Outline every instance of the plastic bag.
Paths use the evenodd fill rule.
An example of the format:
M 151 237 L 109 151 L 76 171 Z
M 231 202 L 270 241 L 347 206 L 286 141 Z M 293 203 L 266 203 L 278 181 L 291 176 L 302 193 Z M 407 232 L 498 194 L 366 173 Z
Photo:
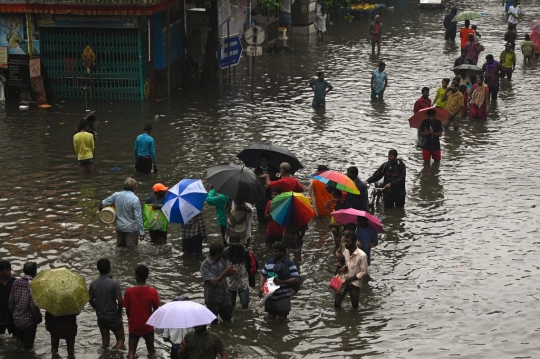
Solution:
M 337 294 L 343 294 L 346 288 L 345 279 L 343 275 L 339 274 L 335 276 L 334 276 L 331 281 L 329 285 Z
M 273 294 L 276 290 L 280 288 L 280 286 L 275 284 L 274 283 L 274 277 L 270 278 L 268 278 L 263 287 L 263 298 L 260 300 L 264 301 L 273 295 Z
M 168 225 L 168 221 L 166 217 L 163 212 L 159 209 L 154 209 L 152 204 L 145 204 L 143 210 L 143 222 L 144 230 L 149 230 L 166 232 Z

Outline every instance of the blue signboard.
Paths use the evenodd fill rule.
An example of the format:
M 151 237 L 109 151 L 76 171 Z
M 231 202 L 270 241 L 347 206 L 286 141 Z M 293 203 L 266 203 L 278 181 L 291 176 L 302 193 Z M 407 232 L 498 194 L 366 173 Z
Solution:
M 230 66 L 234 66 L 238 64 L 240 60 L 243 48 L 241 42 L 239 35 L 235 34 L 227 38 L 227 37 L 221 39 L 221 48 L 222 49 L 218 50 L 217 56 L 219 61 L 219 65 L 221 69 L 226 68 Z

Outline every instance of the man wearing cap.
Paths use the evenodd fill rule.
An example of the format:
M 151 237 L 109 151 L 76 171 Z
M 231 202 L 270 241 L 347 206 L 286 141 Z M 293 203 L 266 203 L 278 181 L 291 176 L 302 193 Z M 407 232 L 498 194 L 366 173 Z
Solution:
M 308 191 L 312 204 L 312 206 L 315 211 L 317 216 L 327 218 L 333 210 L 333 198 L 332 194 L 328 191 L 324 183 L 315 179 L 312 179 L 308 187 Z M 317 172 L 313 175 L 318 175 L 329 170 L 329 168 L 325 165 L 319 165 L 317 168 Z
M 152 129 L 152 125 L 147 123 L 144 127 L 144 132 L 137 137 L 134 148 L 136 160 L 135 167 L 138 172 L 145 173 L 150 173 L 152 169 L 152 161 L 154 165 L 154 173 L 157 173 L 157 159 L 155 149 L 154 139 L 150 136 Z
M 15 333 L 15 328 L 12 315 L 9 311 L 9 298 L 11 291 L 12 286 L 15 279 L 11 274 L 11 263 L 3 259 L 0 263 L 0 335 L 4 334 L 7 328 L 8 333 L 11 334 Z
M 369 207 L 368 190 L 366 184 L 361 181 L 358 177 L 359 172 L 357 167 L 352 166 L 347 169 L 346 174 L 355 184 L 360 193 L 358 194 L 347 193 L 345 199 L 342 209 L 352 208 L 363 211 L 368 211 Z
M 145 233 L 144 231 L 141 207 L 139 198 L 135 194 L 137 187 L 137 182 L 133 178 L 129 177 L 125 180 L 123 191 L 117 192 L 101 202 L 100 206 L 100 210 L 107 206 L 115 205 L 116 221 L 117 247 L 127 247 L 132 249 L 137 247 L 139 239 L 144 240 Z
M 154 195 L 148 198 L 145 203 L 146 204 L 152 205 L 154 210 L 161 210 L 166 193 L 169 188 L 160 183 L 158 183 L 153 186 Z M 161 230 L 149 230 L 150 237 L 151 243 L 156 244 L 166 244 L 167 236 L 167 230 L 163 231 Z M 146 217 L 146 210 L 144 214 Z

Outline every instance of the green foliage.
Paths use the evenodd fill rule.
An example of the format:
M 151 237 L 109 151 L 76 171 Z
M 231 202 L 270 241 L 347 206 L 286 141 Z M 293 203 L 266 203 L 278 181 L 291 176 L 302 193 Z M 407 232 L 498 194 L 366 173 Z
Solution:
M 276 7 L 281 10 L 283 7 L 280 1 L 278 0 L 260 0 L 259 3 L 260 6 L 264 8 L 271 9 L 276 8 Z
M 354 18 L 354 16 L 349 13 L 346 13 L 344 17 L 345 21 L 349 22 L 350 24 Z
M 327 6 L 326 7 L 329 11 L 336 10 L 342 8 L 349 8 L 351 3 L 351 0 L 323 0 L 323 6 Z

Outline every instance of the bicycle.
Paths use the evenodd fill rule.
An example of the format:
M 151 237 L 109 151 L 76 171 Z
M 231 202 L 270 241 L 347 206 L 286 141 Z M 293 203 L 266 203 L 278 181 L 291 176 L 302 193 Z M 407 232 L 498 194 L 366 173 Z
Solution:
M 382 182 L 379 182 L 375 183 L 371 190 L 369 208 L 370 206 L 370 213 L 374 213 L 376 204 L 378 206 L 380 202 L 384 188 Z

